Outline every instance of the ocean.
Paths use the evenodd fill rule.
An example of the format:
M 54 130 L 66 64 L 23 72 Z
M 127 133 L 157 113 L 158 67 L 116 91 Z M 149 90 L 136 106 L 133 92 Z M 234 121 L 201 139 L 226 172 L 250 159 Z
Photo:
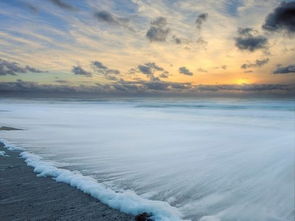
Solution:
M 295 101 L 286 99 L 275 100 L 261 99 L 186 99 L 174 98 L 164 99 L 104 99 L 97 100 L 67 99 L 0 99 L 0 126 L 9 126 L 24 129 L 13 131 L 1 131 L 0 138 L 11 146 L 23 149 L 22 157 L 31 165 L 40 176 L 51 176 L 59 182 L 65 182 L 97 198 L 109 206 L 131 214 L 142 212 L 151 212 L 156 220 L 245 221 L 290 221 L 295 219 L 294 205 L 295 145 Z

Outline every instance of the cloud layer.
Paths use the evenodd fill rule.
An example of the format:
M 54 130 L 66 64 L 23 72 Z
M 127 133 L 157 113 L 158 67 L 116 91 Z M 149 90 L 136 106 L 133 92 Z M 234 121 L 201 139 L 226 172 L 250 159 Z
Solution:
M 273 84 L 254 84 L 232 85 L 205 85 L 193 86 L 190 84 L 185 84 L 170 82 L 131 82 L 123 81 L 119 84 L 115 84 L 103 85 L 99 84 L 91 86 L 82 85 L 80 86 L 58 85 L 48 85 L 22 81 L 20 80 L 16 82 L 0 82 L 0 91 L 2 95 L 22 95 L 49 96 L 76 96 L 80 95 L 95 96 L 102 95 L 100 96 L 113 95 L 127 96 L 156 95 L 189 95 L 193 96 L 202 95 L 202 96 L 207 95 L 211 96 L 235 94 L 237 95 L 254 96 L 260 95 L 275 96 L 289 96 L 291 97 L 295 95 L 295 85 Z

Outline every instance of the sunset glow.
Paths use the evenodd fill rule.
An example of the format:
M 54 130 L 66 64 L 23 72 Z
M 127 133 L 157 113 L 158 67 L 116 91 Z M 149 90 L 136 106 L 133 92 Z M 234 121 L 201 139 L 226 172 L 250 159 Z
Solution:
M 53 87 L 53 90 L 66 91 L 72 89 L 80 91 L 99 91 L 104 94 L 150 94 L 173 93 L 195 94 L 199 85 L 235 85 L 253 84 L 264 85 L 266 94 L 279 93 L 293 94 L 295 79 L 294 69 L 295 45 L 292 19 L 276 24 L 270 23 L 271 16 L 275 15 L 276 9 L 284 11 L 295 6 L 293 1 L 284 2 L 275 0 L 259 1 L 246 0 L 226 1 L 195 1 L 191 0 L 179 1 L 118 0 L 114 1 L 100 0 L 71 1 L 67 0 L 46 0 L 42 1 L 32 0 L 0 1 L 1 22 L 0 27 L 0 63 L 0 90 L 17 91 L 30 87 L 33 92 L 36 88 L 43 90 L 44 85 Z M 254 86 L 252 93 L 257 92 Z M 270 84 L 271 91 L 267 91 Z

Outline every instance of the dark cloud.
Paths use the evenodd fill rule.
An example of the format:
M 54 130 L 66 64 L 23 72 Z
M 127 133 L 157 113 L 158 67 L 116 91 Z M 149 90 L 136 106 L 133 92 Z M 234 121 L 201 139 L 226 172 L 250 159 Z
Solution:
M 163 42 L 166 41 L 167 36 L 170 30 L 168 29 L 170 28 L 162 28 L 154 26 L 151 26 L 148 31 L 147 30 L 146 36 L 151 42 L 155 42 L 155 41 L 159 42 Z
M 271 14 L 268 15 L 263 26 L 264 29 L 270 31 L 275 31 L 284 30 L 290 33 L 295 33 L 295 1 L 290 1 L 292 2 L 281 2 L 281 4 L 276 8 L 274 10 Z
M 129 19 L 120 17 L 118 17 L 114 15 L 107 11 L 106 11 L 102 10 L 104 11 L 99 11 L 94 13 L 94 16 L 98 21 L 103 22 L 110 25 L 122 27 L 134 32 L 134 30 L 133 28 L 129 26 Z
M 73 66 L 72 71 L 75 75 L 81 75 L 89 77 L 93 76 L 92 75 L 92 73 L 85 70 L 81 67 L 79 66 Z
M 138 65 L 138 67 L 137 67 L 140 72 L 146 75 L 153 75 L 155 71 L 164 71 L 164 69 L 153 62 L 149 62 L 151 63 L 146 63 L 142 65 Z
M 76 8 L 71 5 L 67 3 L 63 0 L 48 0 L 57 6 L 63 9 L 74 11 L 77 10 Z
M 120 71 L 115 69 L 111 69 L 101 63 L 102 62 L 97 61 L 93 61 L 92 64 L 96 72 L 100 73 L 101 74 L 107 75 L 109 74 L 113 74 L 117 75 L 120 74 Z
M 96 72 L 100 74 L 105 75 L 103 76 L 109 80 L 117 80 L 117 77 L 114 75 L 119 75 L 120 73 L 120 71 L 115 69 L 111 69 L 109 68 L 99 61 L 93 61 L 92 64 L 93 67 L 95 72 Z
M 22 66 L 15 62 L 5 61 L 7 60 L 0 59 L 0 76 L 3 75 L 15 75 L 23 73 L 41 73 L 45 71 L 42 71 L 27 65 L 28 66 Z
M 261 49 L 266 48 L 267 40 L 268 39 L 263 36 L 259 36 L 255 37 L 240 37 L 236 38 L 236 46 L 241 50 L 247 50 L 252 52 L 258 49 Z
M 270 96 L 274 95 L 294 97 L 295 91 L 295 85 L 271 84 L 255 84 L 233 85 L 199 85 L 195 86 L 188 83 L 181 83 L 161 81 L 160 80 L 154 81 L 128 81 L 120 80 L 112 84 L 103 85 L 103 84 L 73 86 L 62 84 L 63 85 L 57 84 L 52 85 L 46 84 L 40 84 L 32 82 L 27 82 L 19 80 L 15 82 L 0 82 L 0 94 L 3 96 L 7 95 L 24 96 L 58 96 L 58 97 L 65 96 L 92 96 L 96 97 L 100 95 L 103 96 L 109 96 L 113 95 L 117 97 L 119 95 L 125 96 L 158 95 L 186 95 L 191 96 L 202 95 L 225 96 L 223 95 L 235 96 L 236 93 L 239 97 L 242 94 Z
M 268 63 L 269 62 L 269 58 L 264 58 L 266 59 L 260 59 L 262 60 L 257 59 L 254 63 L 250 63 L 244 64 L 240 67 L 243 69 L 246 69 L 251 68 L 260 67 Z
M 265 36 L 259 35 L 257 31 L 251 28 L 239 28 L 238 33 L 239 36 L 235 38 L 235 45 L 241 50 L 246 50 L 251 52 L 255 51 L 259 49 L 265 49 L 267 48 L 268 40 Z
M 295 74 L 295 65 L 291 65 L 287 66 L 280 66 L 272 73 L 277 74 L 288 74 L 292 73 Z
M 207 20 L 208 16 L 208 13 L 203 13 L 199 15 L 196 20 L 195 23 L 198 30 L 201 30 L 203 23 Z
M 190 70 L 185 67 L 180 67 L 179 69 L 179 73 L 190 76 L 191 76 L 194 74 L 190 71 L 188 71 Z
M 151 82 L 146 82 L 143 84 L 147 89 L 156 90 L 167 90 L 169 86 L 169 84 L 165 82 L 161 81 L 149 81 Z
M 100 21 L 101 21 L 111 24 L 116 25 L 120 25 L 119 21 L 110 13 L 106 11 L 100 11 L 98 12 L 97 12 L 93 15 Z
M 151 22 L 151 25 L 149 29 L 146 34 L 146 37 L 152 42 L 156 41 L 157 42 L 165 42 L 168 35 L 170 31 L 170 30 L 167 26 L 167 22 L 166 18 L 163 17 L 159 17 L 157 18 Z
M 107 70 L 108 68 L 101 63 L 102 62 L 97 61 L 93 61 L 92 63 L 94 67 L 100 70 Z
M 138 65 L 138 67 L 139 71 L 146 75 L 152 75 L 153 73 L 153 71 L 151 67 L 147 65 Z
M 162 81 L 159 79 L 167 79 L 169 76 L 169 72 L 167 71 L 162 67 L 153 62 L 149 62 L 137 66 L 136 68 L 131 68 L 128 72 L 128 74 L 138 74 L 136 73 L 142 74 L 148 77 L 150 81 Z

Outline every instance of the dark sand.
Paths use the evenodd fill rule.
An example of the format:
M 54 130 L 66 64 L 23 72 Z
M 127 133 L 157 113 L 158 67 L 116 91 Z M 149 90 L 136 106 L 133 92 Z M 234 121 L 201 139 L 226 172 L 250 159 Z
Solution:
M 36 176 L 31 167 L 28 167 L 22 159 L 18 157 L 19 153 L 18 151 L 10 151 L 4 148 L 2 143 L 0 141 L 0 151 L 5 151 L 8 156 L 4 157 L 0 156 L 0 221 L 19 220 L 67 220 L 71 221 L 78 220 L 116 221 L 121 221 L 136 220 L 133 216 L 127 215 L 109 207 L 99 202 L 99 201 L 64 183 L 58 183 L 50 178 L 41 178 Z

